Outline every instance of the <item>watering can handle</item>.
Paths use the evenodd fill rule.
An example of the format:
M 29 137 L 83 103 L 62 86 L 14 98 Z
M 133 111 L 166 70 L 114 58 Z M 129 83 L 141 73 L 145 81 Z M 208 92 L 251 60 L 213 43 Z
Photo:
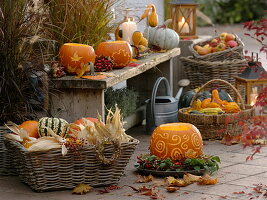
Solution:
M 170 88 L 168 80 L 164 77 L 159 77 L 156 81 L 153 88 L 151 99 L 151 111 L 152 123 L 155 127 L 156 126 L 155 121 L 155 103 L 156 103 L 155 101 L 159 85 L 162 82 L 160 81 L 164 81 L 166 96 L 170 96 Z

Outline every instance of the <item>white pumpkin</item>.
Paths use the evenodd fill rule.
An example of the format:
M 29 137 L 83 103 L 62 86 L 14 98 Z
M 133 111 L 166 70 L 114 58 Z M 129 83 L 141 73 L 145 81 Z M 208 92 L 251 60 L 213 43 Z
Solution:
M 178 47 L 179 41 L 179 36 L 173 29 L 156 27 L 147 27 L 144 32 L 144 36 L 148 39 L 148 43 L 151 45 L 154 45 L 159 47 L 162 49 L 169 50 Z

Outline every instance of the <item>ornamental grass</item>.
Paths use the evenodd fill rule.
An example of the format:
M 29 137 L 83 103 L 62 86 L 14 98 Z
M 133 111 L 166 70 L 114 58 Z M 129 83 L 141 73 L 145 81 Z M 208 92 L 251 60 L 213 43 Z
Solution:
M 39 105 L 40 102 L 33 103 L 37 98 L 38 92 L 30 80 L 32 76 L 42 69 L 41 64 L 45 62 L 46 57 L 41 47 L 38 43 L 44 35 L 42 27 L 43 18 L 41 12 L 32 9 L 32 4 L 27 0 L 0 0 L 0 125 L 9 120 L 11 120 L 18 123 L 33 117 L 34 113 L 34 106 Z M 43 98 L 39 98 L 40 101 Z
M 49 4 L 49 12 L 50 22 L 47 26 L 51 33 L 53 39 L 57 41 L 59 48 L 62 44 L 72 42 L 77 43 L 81 43 L 93 46 L 94 47 L 104 40 L 109 38 L 108 34 L 114 31 L 115 24 L 112 23 L 113 17 L 113 13 L 111 8 L 115 3 L 118 4 L 118 0 L 55 0 L 51 0 Z

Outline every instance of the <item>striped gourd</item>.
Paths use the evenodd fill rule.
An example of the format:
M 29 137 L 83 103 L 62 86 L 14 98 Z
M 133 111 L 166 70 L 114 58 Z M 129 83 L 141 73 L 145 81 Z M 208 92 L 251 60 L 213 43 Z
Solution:
M 47 127 L 51 128 L 54 132 L 56 134 L 62 137 L 65 137 L 68 132 L 69 128 L 69 124 L 66 120 L 59 118 L 54 118 L 44 117 L 39 120 L 38 129 L 38 133 L 40 137 L 47 136 L 49 136 L 48 132 L 46 128 Z

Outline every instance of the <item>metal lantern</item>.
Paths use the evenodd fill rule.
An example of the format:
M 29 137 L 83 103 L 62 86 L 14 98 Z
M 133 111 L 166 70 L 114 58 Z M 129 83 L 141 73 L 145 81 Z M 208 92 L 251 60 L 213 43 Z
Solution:
M 178 33 L 181 38 L 197 38 L 196 33 L 196 9 L 197 3 L 193 0 L 172 0 L 170 3 L 170 7 L 172 22 L 172 28 Z

